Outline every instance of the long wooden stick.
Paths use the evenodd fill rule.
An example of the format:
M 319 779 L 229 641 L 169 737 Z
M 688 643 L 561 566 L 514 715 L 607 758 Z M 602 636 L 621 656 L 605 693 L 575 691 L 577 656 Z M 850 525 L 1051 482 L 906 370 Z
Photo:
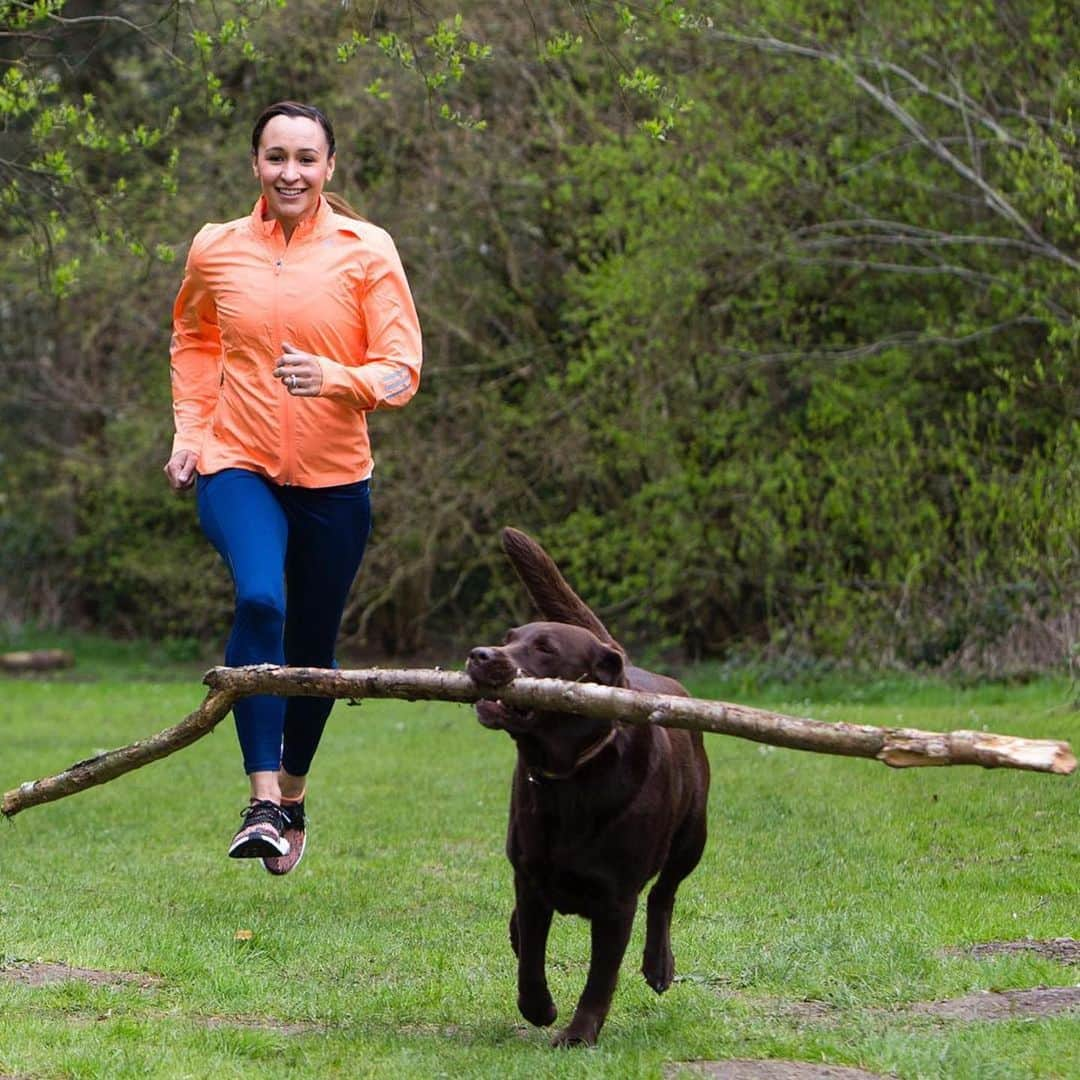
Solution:
M 875 759 L 893 767 L 961 765 L 1010 768 L 1066 775 L 1076 770 L 1076 759 L 1067 742 L 1006 736 L 980 731 L 928 732 L 912 729 L 831 723 L 789 716 L 732 703 L 643 693 L 598 685 L 522 677 L 496 690 L 478 687 L 466 674 L 438 670 L 404 669 L 335 670 L 258 665 L 240 668 L 213 668 L 203 680 L 211 688 L 202 705 L 178 724 L 148 738 L 77 763 L 58 774 L 31 781 L 5 793 L 0 810 L 8 818 L 29 807 L 59 799 L 109 780 L 173 753 L 210 732 L 239 698 L 255 694 L 360 699 L 438 700 L 465 703 L 492 697 L 514 706 L 580 714 L 625 723 L 654 725 L 730 735 L 768 744 L 805 751 Z

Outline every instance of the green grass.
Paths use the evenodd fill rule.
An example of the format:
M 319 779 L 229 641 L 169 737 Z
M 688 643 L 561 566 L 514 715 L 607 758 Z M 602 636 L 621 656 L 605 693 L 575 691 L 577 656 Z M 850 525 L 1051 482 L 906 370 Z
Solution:
M 668 1061 L 773 1058 L 855 1065 L 904 1078 L 1080 1077 L 1080 1016 L 960 1024 L 904 1015 L 903 1005 L 991 989 L 1076 985 L 1078 970 L 1027 954 L 980 961 L 947 950 L 987 940 L 1080 936 L 1080 790 L 1077 779 L 965 768 L 893 771 L 875 763 L 789 751 L 708 735 L 713 772 L 709 845 L 702 863 L 680 891 L 673 936 L 680 981 L 660 998 L 637 975 L 643 941 L 640 917 L 607 1025 L 596 1050 L 557 1052 L 515 1012 L 514 964 L 506 936 L 512 881 L 502 850 L 513 749 L 508 737 L 481 729 L 466 706 L 396 702 L 337 705 L 311 780 L 312 848 L 296 872 L 282 880 L 223 856 L 246 792 L 230 721 L 187 750 L 101 787 L 0 822 L 0 962 L 41 961 L 156 976 L 153 984 L 25 986 L 0 978 L 0 1077 L 660 1077 Z M 102 646 L 88 648 L 78 668 L 53 679 L 0 679 L 1 790 L 159 730 L 190 712 L 204 697 L 195 665 Z M 692 692 L 824 719 L 936 729 L 971 727 L 1080 742 L 1074 687 L 1063 680 L 963 688 L 915 681 L 805 683 L 793 691 L 704 668 L 686 677 Z M 584 922 L 557 917 L 549 948 L 549 978 L 564 1021 L 583 985 L 589 946 Z M 807 1001 L 824 1003 L 819 1015 L 797 1007 Z

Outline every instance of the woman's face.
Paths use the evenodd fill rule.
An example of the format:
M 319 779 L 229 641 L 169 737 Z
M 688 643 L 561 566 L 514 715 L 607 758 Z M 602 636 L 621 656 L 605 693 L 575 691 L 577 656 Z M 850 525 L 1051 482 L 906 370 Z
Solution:
M 261 134 L 257 153 L 253 160 L 253 171 L 261 186 L 270 216 L 278 220 L 289 236 L 298 223 L 314 215 L 324 186 L 333 176 L 335 159 L 329 155 L 326 136 L 319 122 L 306 117 L 274 116 L 266 124 Z

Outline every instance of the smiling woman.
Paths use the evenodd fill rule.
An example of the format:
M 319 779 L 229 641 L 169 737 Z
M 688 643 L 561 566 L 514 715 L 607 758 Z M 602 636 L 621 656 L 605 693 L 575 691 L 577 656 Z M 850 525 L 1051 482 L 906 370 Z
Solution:
M 281 224 L 287 245 L 298 223 L 315 215 L 324 186 L 332 179 L 336 157 L 332 128 L 320 112 L 292 103 L 280 103 L 265 110 L 254 126 L 252 144 L 252 167 L 266 201 L 264 217 L 276 219 Z
M 174 490 L 196 489 L 199 523 L 233 575 L 237 613 L 224 657 L 230 666 L 265 663 L 331 668 L 342 611 L 370 535 L 369 481 L 373 468 L 366 422 L 367 411 L 406 404 L 419 388 L 421 333 L 405 274 L 391 237 L 323 189 L 334 174 L 336 148 L 332 125 L 320 109 L 281 101 L 263 111 L 251 131 L 252 170 L 262 192 L 249 217 L 203 227 L 193 242 L 175 308 L 171 360 L 176 437 L 165 471 Z M 307 776 L 333 700 L 266 696 L 238 701 L 233 710 L 252 798 L 228 854 L 261 859 L 269 872 L 284 875 L 298 862 L 306 841 L 304 806 Z

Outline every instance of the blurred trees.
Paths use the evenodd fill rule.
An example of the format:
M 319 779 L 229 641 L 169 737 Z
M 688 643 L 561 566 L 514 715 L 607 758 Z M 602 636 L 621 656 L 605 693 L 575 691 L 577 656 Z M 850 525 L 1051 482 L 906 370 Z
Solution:
M 0 256 L 0 595 L 10 619 L 81 620 L 112 631 L 203 637 L 223 632 L 229 583 L 198 531 L 190 501 L 171 497 L 159 472 L 169 447 L 167 324 L 186 242 L 203 221 L 241 216 L 255 197 L 246 164 L 249 124 L 264 103 L 288 96 L 322 103 L 338 127 L 338 190 L 397 239 L 421 310 L 427 352 L 423 391 L 403 414 L 374 414 L 376 533 L 345 621 L 352 642 L 403 655 L 431 641 L 466 642 L 527 613 L 497 554 L 497 528 L 511 522 L 537 533 L 621 637 L 704 657 L 755 647 L 886 662 L 1034 666 L 1060 662 L 1074 648 L 1080 575 L 1080 368 L 1077 353 L 1077 30 L 1063 5 L 904 1 L 871 18 L 837 3 L 773 0 L 744 14 L 739 5 L 458 3 L 433 12 L 412 3 L 0 3 L 0 182 L 5 205 Z

